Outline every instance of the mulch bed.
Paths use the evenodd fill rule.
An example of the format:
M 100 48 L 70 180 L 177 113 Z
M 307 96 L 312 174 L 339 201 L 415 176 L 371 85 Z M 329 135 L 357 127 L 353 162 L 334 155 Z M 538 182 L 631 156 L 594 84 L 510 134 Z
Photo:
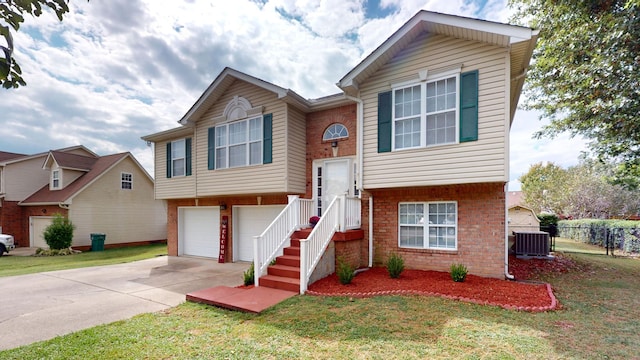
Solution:
M 437 296 L 472 303 L 497 306 L 507 309 L 536 312 L 554 310 L 560 307 L 549 284 L 541 283 L 522 282 L 522 280 L 528 280 L 546 272 L 567 272 L 573 265 L 573 260 L 561 257 L 556 257 L 551 260 L 533 259 L 523 260 L 514 258 L 510 258 L 510 271 L 518 281 L 512 281 L 468 275 L 464 282 L 454 282 L 448 272 L 413 270 L 404 270 L 398 279 L 390 278 L 385 268 L 375 267 L 359 273 L 350 284 L 344 285 L 340 284 L 337 275 L 333 274 L 310 285 L 306 294 L 324 296 L 334 296 L 367 297 L 385 295 L 418 295 Z

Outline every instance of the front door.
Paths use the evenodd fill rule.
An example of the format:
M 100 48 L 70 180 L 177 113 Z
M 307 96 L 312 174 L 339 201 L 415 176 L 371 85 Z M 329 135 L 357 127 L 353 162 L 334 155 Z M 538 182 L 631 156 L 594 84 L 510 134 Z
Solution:
M 335 196 L 346 194 L 353 195 L 353 174 L 351 160 L 347 159 L 336 159 L 316 161 L 314 181 L 314 197 L 316 200 L 317 215 L 321 216 L 329 205 Z

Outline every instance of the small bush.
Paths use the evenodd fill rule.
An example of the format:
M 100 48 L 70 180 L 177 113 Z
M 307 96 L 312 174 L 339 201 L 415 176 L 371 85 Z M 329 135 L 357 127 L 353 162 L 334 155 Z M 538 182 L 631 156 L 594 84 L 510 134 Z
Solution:
M 243 282 L 245 286 L 247 286 L 255 284 L 255 276 L 254 263 L 252 262 L 247 270 L 243 273 L 244 280 Z
M 391 278 L 398 278 L 404 269 L 404 261 L 402 257 L 396 253 L 392 253 L 389 257 L 386 263 L 386 267 L 389 274 Z
M 55 250 L 65 249 L 70 247 L 73 239 L 73 232 L 75 227 L 69 219 L 58 213 L 56 213 L 52 222 L 45 230 L 43 234 L 46 242 L 50 249 Z
M 343 261 L 342 259 L 338 259 L 338 265 L 336 273 L 337 273 L 340 283 L 344 285 L 351 283 L 352 280 L 355 276 L 354 268 L 349 264 Z
M 457 264 L 455 263 L 450 266 L 450 273 L 453 280 L 453 281 L 458 282 L 463 282 L 466 278 L 468 270 L 467 270 L 466 266 L 462 264 Z

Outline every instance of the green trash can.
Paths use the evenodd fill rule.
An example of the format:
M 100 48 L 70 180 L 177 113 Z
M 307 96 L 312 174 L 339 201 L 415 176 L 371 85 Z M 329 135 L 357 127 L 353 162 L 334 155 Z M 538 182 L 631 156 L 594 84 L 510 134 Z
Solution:
M 105 234 L 97 233 L 92 233 L 91 236 L 91 251 L 103 251 L 104 249 L 104 244 L 106 236 Z

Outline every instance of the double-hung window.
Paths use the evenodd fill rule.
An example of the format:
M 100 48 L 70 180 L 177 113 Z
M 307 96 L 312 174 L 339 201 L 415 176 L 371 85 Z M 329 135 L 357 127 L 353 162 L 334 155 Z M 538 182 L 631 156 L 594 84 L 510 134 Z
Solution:
M 59 189 L 60 187 L 60 171 L 58 170 L 53 170 L 52 173 L 52 188 L 55 189 Z
M 215 128 L 215 160 L 216 168 L 229 168 L 260 164 L 263 164 L 263 118 L 262 116 L 217 126 Z
M 403 248 L 436 249 L 454 250 L 457 249 L 457 202 L 421 202 L 417 203 L 399 203 L 399 246 Z
M 131 190 L 132 188 L 132 174 L 130 173 L 123 173 L 125 172 L 121 173 L 121 189 L 126 190 Z
M 171 172 L 174 177 L 179 176 L 185 176 L 186 166 L 186 143 L 184 138 L 180 140 L 174 141 L 171 144 Z
M 458 130 L 459 116 L 458 112 L 459 74 L 454 74 L 416 84 L 393 88 L 393 107 L 392 109 L 394 150 L 449 144 L 458 142 Z

